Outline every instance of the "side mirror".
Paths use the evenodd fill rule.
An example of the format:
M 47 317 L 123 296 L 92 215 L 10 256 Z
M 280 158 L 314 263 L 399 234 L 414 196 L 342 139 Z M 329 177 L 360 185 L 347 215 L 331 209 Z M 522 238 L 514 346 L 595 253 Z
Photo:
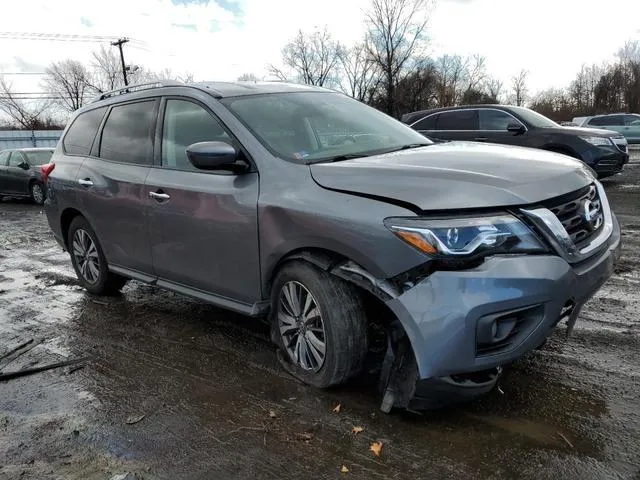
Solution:
M 188 146 L 186 150 L 187 155 L 193 166 L 199 169 L 208 170 L 218 169 L 223 166 L 235 163 L 238 157 L 238 154 L 235 148 L 225 142 L 213 141 L 211 142 L 199 142 Z
M 521 134 L 525 132 L 525 128 L 523 125 L 514 122 L 507 125 L 507 131 L 508 131 L 515 134 Z

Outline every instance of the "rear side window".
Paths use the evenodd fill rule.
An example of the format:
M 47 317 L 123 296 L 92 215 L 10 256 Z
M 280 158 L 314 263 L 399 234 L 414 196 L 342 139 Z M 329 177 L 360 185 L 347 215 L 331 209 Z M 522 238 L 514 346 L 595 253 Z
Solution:
M 609 115 L 607 116 L 597 117 L 590 120 L 588 125 L 595 126 L 619 126 L 624 125 L 624 120 L 622 115 Z
M 97 109 L 82 113 L 76 118 L 63 139 L 63 146 L 66 153 L 74 155 L 89 155 L 92 144 L 104 115 L 106 111 L 106 107 L 102 107 Z
M 426 117 L 411 126 L 416 130 L 436 130 L 436 121 L 439 115 L 437 114 L 433 114 Z
M 110 112 L 102 132 L 99 156 L 104 159 L 133 164 L 148 165 L 152 164 L 152 152 L 153 132 L 155 128 L 156 108 L 156 101 L 152 100 L 115 106 Z
M 441 112 L 436 122 L 436 130 L 478 130 L 478 114 L 477 110 L 462 110 L 458 111 Z

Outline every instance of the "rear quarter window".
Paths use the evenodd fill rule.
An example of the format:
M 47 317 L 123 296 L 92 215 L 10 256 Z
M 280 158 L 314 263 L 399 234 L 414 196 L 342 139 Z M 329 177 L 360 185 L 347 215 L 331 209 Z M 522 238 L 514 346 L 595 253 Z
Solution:
M 106 106 L 79 114 L 75 119 L 65 135 L 62 142 L 65 153 L 73 155 L 89 155 L 91 147 L 100 125 L 106 111 Z

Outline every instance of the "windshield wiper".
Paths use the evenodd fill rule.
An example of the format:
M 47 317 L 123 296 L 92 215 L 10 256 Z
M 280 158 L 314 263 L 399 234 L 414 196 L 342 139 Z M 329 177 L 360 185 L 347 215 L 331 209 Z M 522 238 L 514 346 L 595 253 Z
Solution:
M 396 149 L 391 150 L 391 152 L 417 148 L 425 146 L 429 146 L 434 144 L 432 143 L 414 143 L 410 144 L 407 144 L 400 147 L 394 148 Z
M 330 163 L 348 160 L 353 159 L 361 158 L 369 156 L 369 155 L 364 154 L 360 153 L 361 154 L 343 154 L 323 159 L 316 162 L 311 162 L 314 163 Z

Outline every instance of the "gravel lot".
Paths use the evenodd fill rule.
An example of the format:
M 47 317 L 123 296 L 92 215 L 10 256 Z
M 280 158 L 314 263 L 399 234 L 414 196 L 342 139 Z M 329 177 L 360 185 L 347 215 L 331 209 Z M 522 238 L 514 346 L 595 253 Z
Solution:
M 77 286 L 68 258 L 53 240 L 40 207 L 6 200 L 0 204 L 0 356 L 30 339 L 31 350 L 11 361 L 0 359 L 2 372 L 89 356 L 88 362 L 0 382 L 0 479 L 105 479 L 129 471 L 144 479 L 197 479 L 362 478 L 446 479 L 477 478 L 640 479 L 640 164 L 630 164 L 622 175 L 603 181 L 623 229 L 624 253 L 614 276 L 586 307 L 569 341 L 562 324 L 544 348 L 519 361 L 491 394 L 476 403 L 423 414 L 396 412 L 386 416 L 378 411 L 378 396 L 364 377 L 343 388 L 320 392 L 298 383 L 280 370 L 265 329 L 260 323 L 189 299 L 131 281 L 120 297 L 109 299 L 91 297 Z M 381 457 L 375 457 L 368 448 L 374 440 L 383 442 Z M 351 433 L 354 426 L 364 427 L 362 433 Z M 340 403 L 340 413 L 331 411 Z

